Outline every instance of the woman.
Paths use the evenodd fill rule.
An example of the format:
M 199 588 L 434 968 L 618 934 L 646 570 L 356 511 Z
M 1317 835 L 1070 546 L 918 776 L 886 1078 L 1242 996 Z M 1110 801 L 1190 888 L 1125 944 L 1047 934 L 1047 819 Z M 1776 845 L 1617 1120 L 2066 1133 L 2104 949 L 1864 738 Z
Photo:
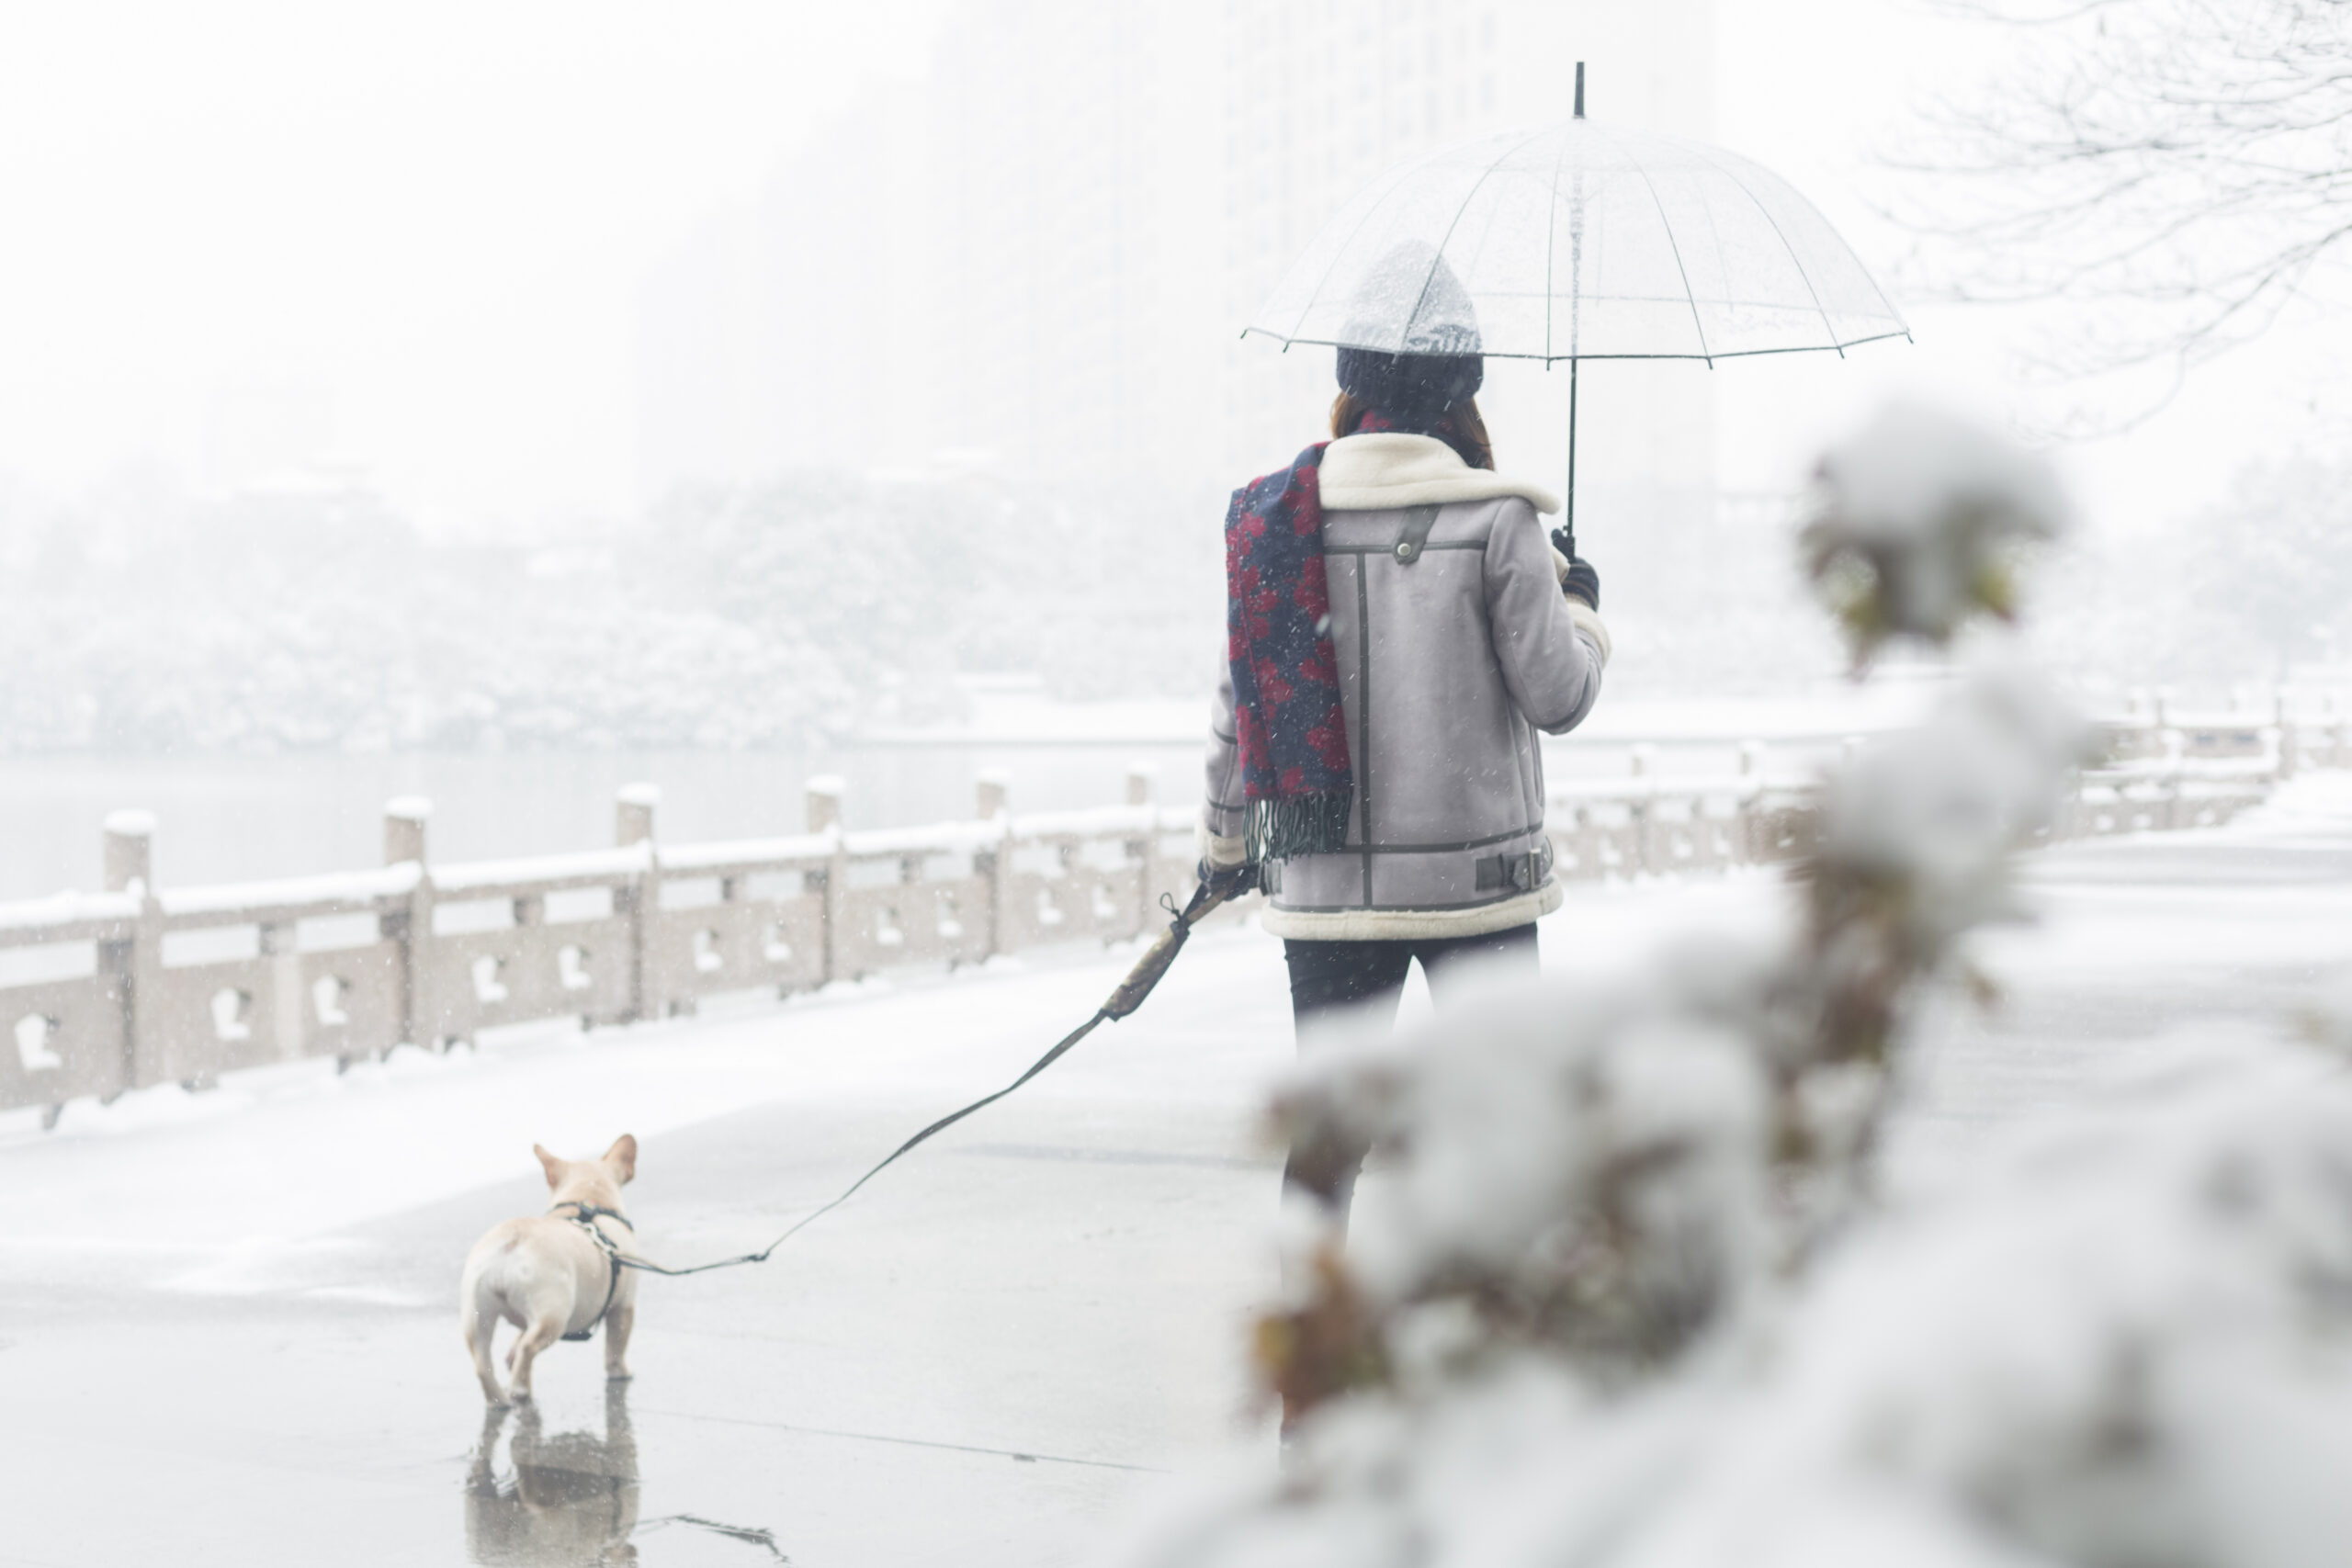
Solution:
M 1484 373 L 1470 302 L 1443 264 L 1426 253 L 1381 270 L 1408 272 L 1418 292 L 1402 354 L 1340 349 L 1331 440 L 1236 493 L 1227 518 L 1228 645 L 1207 761 L 1204 875 L 1268 892 L 1264 928 L 1284 939 L 1295 1022 L 1303 1045 L 1341 1009 L 1392 1016 L 1415 959 L 1442 1002 L 1464 965 L 1536 969 L 1536 919 L 1562 901 L 1551 867 L 1538 732 L 1565 734 L 1591 710 L 1610 649 L 1593 569 L 1548 545 L 1537 518 L 1559 504 L 1544 490 L 1498 476 L 1475 398 Z M 1293 1147 L 1283 1179 L 1345 1215 L 1364 1152 L 1361 1145 Z

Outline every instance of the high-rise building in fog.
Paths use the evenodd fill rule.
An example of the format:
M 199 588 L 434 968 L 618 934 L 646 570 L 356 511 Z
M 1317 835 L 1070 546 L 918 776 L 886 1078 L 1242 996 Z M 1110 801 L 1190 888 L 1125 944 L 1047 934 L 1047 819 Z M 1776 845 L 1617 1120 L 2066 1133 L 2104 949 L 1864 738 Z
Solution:
M 748 481 L 797 467 L 887 467 L 902 439 L 917 445 L 899 463 L 919 463 L 927 450 L 919 418 L 909 418 L 909 394 L 921 386 L 935 282 L 931 265 L 930 175 L 923 97 L 913 86 L 875 87 L 740 204 L 709 214 L 647 275 L 639 290 L 637 363 L 639 494 L 650 500 L 680 483 Z
M 971 0 L 949 19 L 932 58 L 937 322 L 934 417 L 941 437 L 1021 473 L 1162 484 L 1199 474 L 1201 446 L 1214 444 L 1219 406 L 1219 62 L 1214 33 L 1191 8 L 1123 0 Z
M 690 478 L 741 479 L 799 462 L 899 468 L 944 455 L 1010 474 L 1213 491 L 1283 461 L 1315 435 L 1331 394 L 1329 351 L 1238 340 L 1238 331 L 1290 258 L 1359 186 L 1389 164 L 1453 141 L 1567 114 L 1576 60 L 1589 61 L 1594 116 L 1704 138 L 1713 128 L 1713 0 L 1228 0 L 1215 8 L 1125 0 L 967 0 L 943 25 L 923 85 L 874 97 L 779 173 L 755 201 L 688 241 L 646 290 L 642 343 L 646 488 Z M 1579 493 L 1594 507 L 1680 512 L 1713 501 L 1712 404 L 1703 370 L 1677 365 L 1588 367 Z M 1508 468 L 1544 476 L 1565 452 L 1566 374 L 1495 365 L 1483 402 Z

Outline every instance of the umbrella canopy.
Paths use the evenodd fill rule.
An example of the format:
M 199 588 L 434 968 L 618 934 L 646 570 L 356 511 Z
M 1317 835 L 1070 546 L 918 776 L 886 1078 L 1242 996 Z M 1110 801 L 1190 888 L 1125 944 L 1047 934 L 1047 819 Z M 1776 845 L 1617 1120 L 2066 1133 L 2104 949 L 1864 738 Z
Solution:
M 1331 220 L 1292 266 L 1245 330 L 1283 341 L 1397 352 L 1462 352 L 1545 360 L 1724 357 L 1846 347 L 1909 333 L 1905 321 L 1839 235 L 1803 196 L 1764 167 L 1703 143 L 1604 125 L 1578 117 L 1542 130 L 1490 136 L 1436 152 L 1383 175 Z M 1458 295 L 1441 281 L 1447 269 L 1461 284 Z

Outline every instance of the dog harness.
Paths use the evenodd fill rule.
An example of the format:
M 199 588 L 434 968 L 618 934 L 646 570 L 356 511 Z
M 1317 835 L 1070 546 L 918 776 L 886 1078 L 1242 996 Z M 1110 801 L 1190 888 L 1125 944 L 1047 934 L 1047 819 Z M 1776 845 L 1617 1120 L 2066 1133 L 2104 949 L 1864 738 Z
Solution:
M 633 1235 L 633 1224 L 617 1211 L 575 1201 L 565 1201 L 551 1207 L 549 1213 L 567 1207 L 574 1212 L 563 1217 L 583 1229 L 609 1262 L 608 1292 L 594 1319 L 584 1329 L 562 1335 L 563 1341 L 589 1341 L 610 1310 L 624 1266 L 618 1248 L 594 1223 L 599 1217 L 614 1218 Z

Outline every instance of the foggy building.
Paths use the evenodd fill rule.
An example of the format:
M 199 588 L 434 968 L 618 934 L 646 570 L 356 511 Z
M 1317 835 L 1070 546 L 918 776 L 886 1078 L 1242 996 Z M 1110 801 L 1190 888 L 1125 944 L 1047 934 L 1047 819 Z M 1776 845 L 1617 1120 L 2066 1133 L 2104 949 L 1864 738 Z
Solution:
M 932 390 L 939 442 L 1018 474 L 1118 482 L 1186 483 L 1203 476 L 1216 445 L 1223 322 L 1218 286 L 1220 160 L 1214 130 L 1223 105 L 1215 31 L 1199 10 L 1125 0 L 973 0 L 950 17 L 932 57 L 937 322 Z
M 1163 483 L 1205 473 L 1216 457 L 1222 339 L 1216 34 L 1189 16 L 1125 0 L 974 0 L 947 17 L 929 60 L 929 81 L 871 95 L 805 151 L 781 165 L 752 202 L 710 217 L 647 278 L 639 308 L 639 492 L 650 498 L 680 482 L 748 480 L 802 464 L 898 469 L 933 464 L 1032 478 Z
M 920 431 L 909 406 L 920 400 L 933 286 L 923 103 L 911 85 L 876 86 L 739 205 L 710 214 L 670 250 L 639 286 L 636 343 L 639 498 L 651 501 L 680 483 L 753 481 L 792 468 L 887 466 L 895 445 Z
M 1576 60 L 1589 61 L 1595 116 L 1703 139 L 1713 131 L 1714 0 L 1660 0 L 1637 7 L 1595 0 L 1226 0 L 1220 6 L 1172 8 L 1138 0 L 966 0 L 943 23 L 923 84 L 872 95 L 738 209 L 713 217 L 648 281 L 640 311 L 641 491 L 650 496 L 683 479 L 744 479 L 807 462 L 891 469 L 940 461 L 1013 476 L 1216 493 L 1282 462 L 1319 434 L 1331 394 L 1330 352 L 1238 336 L 1281 270 L 1344 201 L 1385 166 L 1456 140 L 1567 115 Z M 1702 519 L 1713 504 L 1713 405 L 1703 369 L 1677 364 L 1586 367 L 1579 512 Z M 1504 465 L 1557 484 L 1565 457 L 1567 371 L 1494 363 L 1483 401 Z

